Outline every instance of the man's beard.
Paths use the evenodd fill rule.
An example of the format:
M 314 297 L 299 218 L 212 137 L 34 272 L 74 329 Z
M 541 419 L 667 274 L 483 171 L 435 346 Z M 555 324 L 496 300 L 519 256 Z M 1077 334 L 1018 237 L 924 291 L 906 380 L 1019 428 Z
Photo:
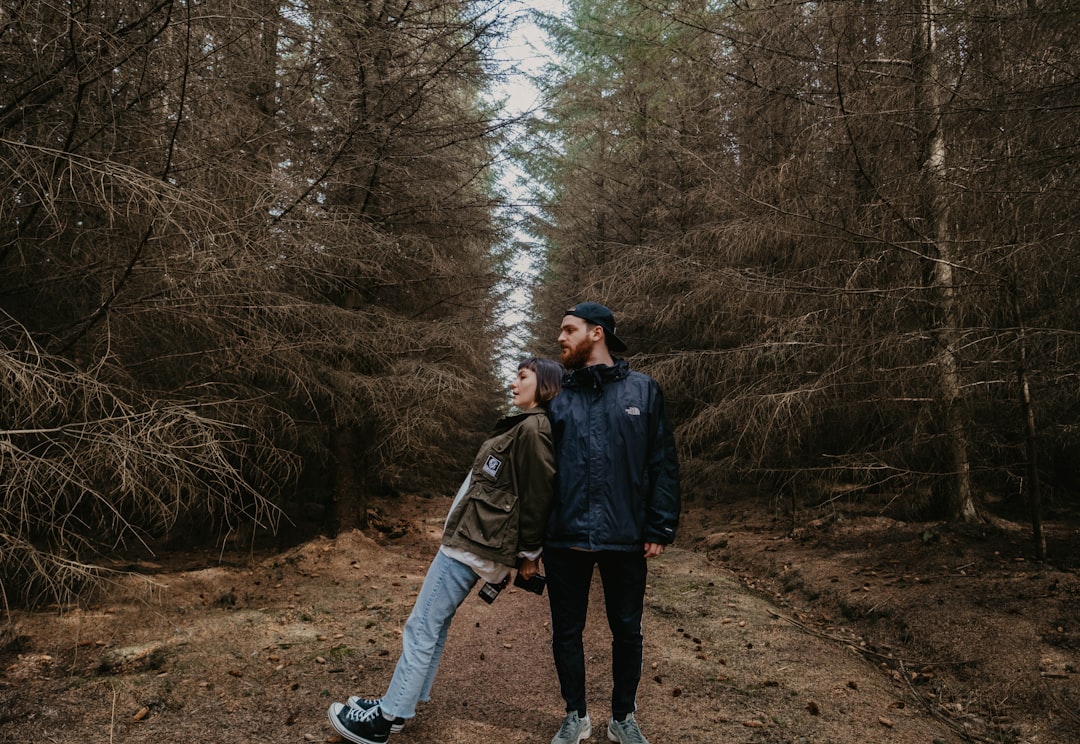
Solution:
M 593 344 L 593 342 L 587 338 L 581 341 L 577 346 L 571 347 L 563 347 L 561 353 L 561 363 L 568 369 L 578 369 L 586 366 Z

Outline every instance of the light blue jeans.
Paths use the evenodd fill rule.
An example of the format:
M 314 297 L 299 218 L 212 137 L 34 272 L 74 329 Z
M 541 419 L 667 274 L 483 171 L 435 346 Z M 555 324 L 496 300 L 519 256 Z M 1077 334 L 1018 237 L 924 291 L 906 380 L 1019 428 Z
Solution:
M 410 718 L 414 716 L 417 702 L 430 700 L 430 694 L 442 655 L 449 628 L 457 610 L 480 578 L 465 564 L 438 552 L 430 565 L 419 594 L 404 628 L 402 638 L 402 651 L 389 686 L 382 699 L 381 706 L 384 712 L 395 717 Z

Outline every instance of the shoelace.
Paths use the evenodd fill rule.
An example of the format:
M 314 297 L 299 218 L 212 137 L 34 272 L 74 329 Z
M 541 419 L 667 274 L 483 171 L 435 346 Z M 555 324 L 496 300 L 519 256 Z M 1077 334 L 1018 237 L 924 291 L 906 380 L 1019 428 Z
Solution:
M 558 738 L 569 738 L 571 735 L 576 733 L 576 729 L 580 727 L 580 718 L 572 716 L 567 716 L 564 721 L 558 734 Z
M 624 721 L 617 721 L 613 722 L 614 726 L 621 731 L 624 735 L 621 740 L 630 744 L 646 744 L 647 741 L 637 725 L 632 715 L 628 715 Z
M 347 708 L 344 717 L 346 721 L 358 723 L 369 722 L 375 719 L 376 716 L 381 716 L 381 710 L 378 706 L 366 709 L 356 708 Z

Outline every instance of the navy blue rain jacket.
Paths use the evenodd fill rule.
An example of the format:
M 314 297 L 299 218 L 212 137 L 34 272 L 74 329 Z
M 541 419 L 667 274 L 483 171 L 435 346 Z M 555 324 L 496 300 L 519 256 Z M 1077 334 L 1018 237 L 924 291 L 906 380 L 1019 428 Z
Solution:
M 562 392 L 548 403 L 555 439 L 557 467 L 556 493 L 545 539 L 545 546 L 594 550 L 642 550 L 645 541 L 669 545 L 675 538 L 680 508 L 679 472 L 674 437 L 659 384 L 649 376 L 630 370 L 627 361 L 618 358 L 613 366 L 598 365 L 572 371 L 564 377 Z

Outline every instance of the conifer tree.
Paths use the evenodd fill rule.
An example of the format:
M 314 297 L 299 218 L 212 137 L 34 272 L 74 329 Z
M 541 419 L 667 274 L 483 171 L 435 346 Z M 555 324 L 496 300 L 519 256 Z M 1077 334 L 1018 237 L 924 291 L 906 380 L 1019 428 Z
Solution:
M 364 489 L 449 488 L 450 472 L 489 421 L 497 398 L 492 373 L 499 235 L 490 170 L 498 128 L 484 97 L 489 49 L 504 21 L 499 4 L 449 1 L 342 4 L 329 2 L 94 0 L 82 4 L 5 2 L 0 10 L 0 162 L 0 312 L 6 367 L 0 436 L 13 443 L 0 480 L 0 575 L 10 596 L 21 586 L 56 596 L 78 582 L 33 576 L 51 555 L 53 569 L 92 558 L 96 551 L 178 537 L 214 539 L 276 525 L 335 530 L 365 521 Z M 50 509 L 22 508 L 49 500 Z
M 1055 302 L 1076 296 L 1073 217 L 1060 207 L 1075 183 L 1061 117 L 1075 105 L 1072 11 L 1061 4 L 1023 10 L 1007 5 L 934 6 L 908 2 L 817 6 L 629 0 L 598 5 L 571 2 L 568 16 L 548 23 L 562 66 L 553 69 L 552 110 L 541 126 L 548 159 L 534 166 L 544 181 L 548 207 L 537 231 L 548 243 L 552 280 L 544 309 L 549 329 L 568 303 L 588 295 L 620 311 L 637 365 L 661 378 L 674 409 L 690 487 L 731 480 L 764 482 L 819 505 L 848 490 L 898 492 L 905 515 L 978 519 L 979 492 L 1027 493 L 1040 474 L 1023 463 L 1076 445 L 1066 421 L 1078 400 L 1068 389 L 1068 364 L 1076 360 L 1076 315 Z M 1021 409 L 1017 367 L 1033 396 Z

